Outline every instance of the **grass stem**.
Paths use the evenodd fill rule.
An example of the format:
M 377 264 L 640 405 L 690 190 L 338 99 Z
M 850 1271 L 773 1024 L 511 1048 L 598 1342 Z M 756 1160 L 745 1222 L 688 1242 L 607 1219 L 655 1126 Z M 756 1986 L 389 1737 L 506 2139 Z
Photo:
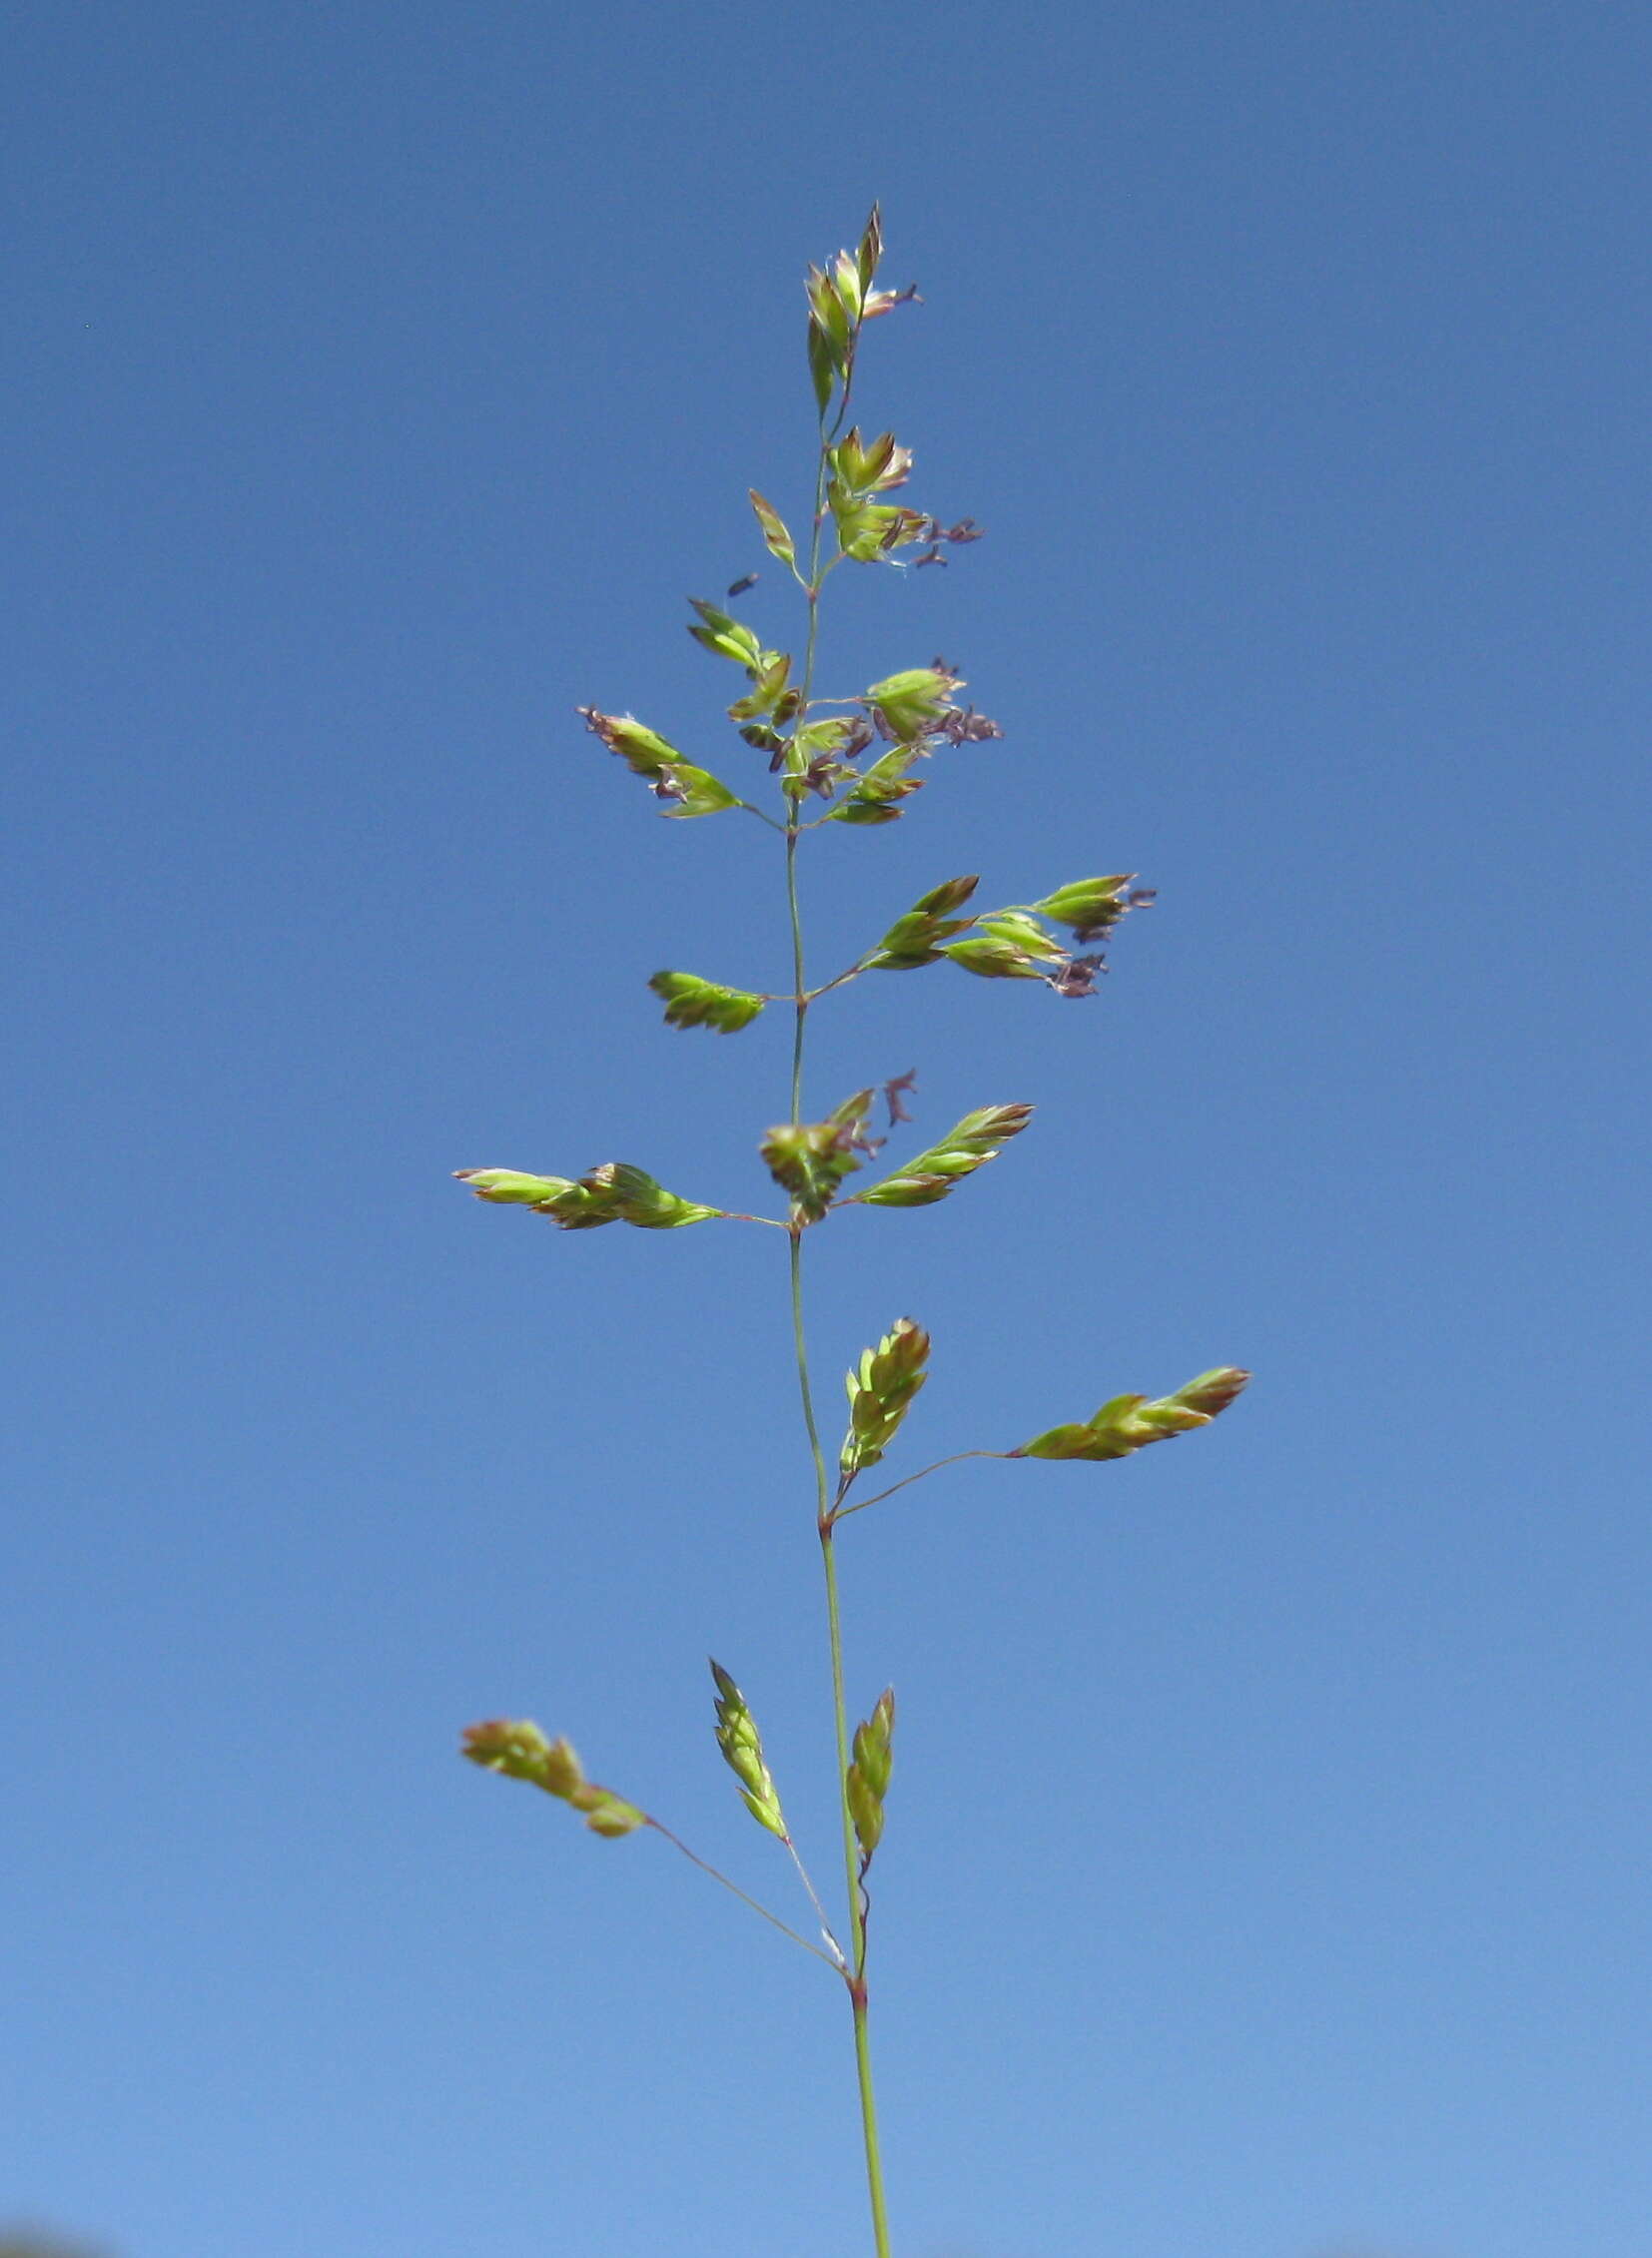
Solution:
M 841 1619 L 834 1552 L 829 1482 L 812 1398 L 804 1312 L 802 1250 L 804 1224 L 794 1219 L 790 1235 L 790 1294 L 800 1398 L 814 1472 L 827 1608 L 839 1794 L 850 1922 L 850 1966 L 843 1971 L 851 2002 L 868 2187 L 877 2258 L 891 2258 L 867 2023 L 866 1936 L 857 1840 L 847 1792 L 849 1741 L 842 1656 Z M 803 939 L 796 870 L 799 815 L 797 797 L 791 796 L 786 834 L 786 884 L 793 959 L 795 1017 L 791 1080 L 791 1123 L 801 1122 L 805 1029 L 810 997 L 805 985 Z M 809 624 L 798 726 L 806 719 L 816 651 L 822 574 L 820 556 L 830 438 L 822 413 L 808 579 Z M 847 385 L 837 424 L 847 406 Z

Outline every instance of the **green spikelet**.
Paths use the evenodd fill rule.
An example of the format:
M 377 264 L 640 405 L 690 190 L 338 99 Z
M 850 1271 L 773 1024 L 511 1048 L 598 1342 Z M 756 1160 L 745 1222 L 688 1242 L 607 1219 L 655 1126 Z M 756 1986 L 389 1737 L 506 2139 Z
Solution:
M 767 655 L 753 629 L 703 599 L 689 598 L 690 606 L 697 616 L 697 622 L 689 624 L 688 631 L 702 646 L 747 668 L 754 676 L 761 673 Z
M 1134 874 L 1117 874 L 1068 883 L 1030 907 L 1049 920 L 1068 926 L 1081 944 L 1105 939 L 1131 910 L 1149 905 L 1155 897 L 1151 889 L 1133 891 Z
M 611 1791 L 585 1778 L 578 1757 L 567 1739 L 550 1742 L 532 1721 L 493 1720 L 467 1728 L 461 1739 L 461 1755 L 485 1770 L 532 1784 L 583 1814 L 588 1829 L 605 1839 L 617 1839 L 649 1824 L 646 1814 Z
M 916 744 L 936 729 L 953 707 L 952 693 L 963 685 L 963 679 L 933 667 L 904 670 L 871 686 L 864 696 L 864 704 L 891 737 L 904 744 Z
M 1000 930 L 982 930 L 959 941 L 946 944 L 940 953 L 964 970 L 980 978 L 1044 980 L 1048 977 L 1047 966 L 1030 953 L 1022 939 Z M 994 924 L 1001 928 L 1004 921 L 998 919 Z
M 708 1027 L 720 1033 L 737 1032 L 751 1023 L 765 1009 L 763 997 L 707 981 L 686 972 L 660 971 L 648 983 L 651 990 L 665 1002 L 665 1024 L 680 1028 Z
M 1203 1374 L 1165 1398 L 1149 1400 L 1139 1395 L 1121 1395 L 1102 1405 L 1089 1421 L 1054 1427 L 1008 1455 L 1055 1460 L 1106 1461 L 1123 1458 L 1152 1443 L 1207 1425 L 1234 1401 L 1251 1377 L 1245 1370 L 1224 1367 Z
M 465 1182 L 477 1197 L 487 1202 L 524 1204 L 536 1208 L 547 1208 L 554 1201 L 577 1188 L 572 1179 L 532 1174 L 508 1169 L 495 1168 L 456 1171 L 456 1180 Z
M 869 1089 L 856 1093 L 823 1122 L 814 1124 L 781 1124 L 770 1129 L 759 1150 L 772 1175 L 791 1195 L 794 1218 L 811 1224 L 821 1219 L 847 1175 L 861 1167 L 860 1153 L 869 1148 L 864 1126 L 874 1093 Z
M 888 1443 L 899 1428 L 912 1401 L 926 1381 L 931 1337 L 910 1318 L 901 1318 L 875 1349 L 863 1351 L 858 1367 L 845 1376 L 850 1406 L 850 1426 L 840 1454 L 840 1473 L 845 1480 L 879 1462 Z
M 926 894 L 890 928 L 866 963 L 867 969 L 914 970 L 939 960 L 940 944 L 967 930 L 972 921 L 969 917 L 955 918 L 951 913 L 970 900 L 980 880 L 972 875 L 949 880 Z
M 740 1785 L 742 1801 L 761 1826 L 784 1841 L 788 1833 L 778 1795 L 765 1760 L 759 1731 L 737 1684 L 713 1658 L 709 1664 L 716 1688 L 716 1736 L 720 1751 Z
M 648 780 L 656 797 L 671 804 L 661 812 L 681 817 L 705 815 L 740 806 L 739 797 L 713 775 L 685 759 L 670 743 L 630 715 L 612 716 L 594 707 L 579 707 L 577 711 L 610 752 L 623 759 L 632 772 Z
M 788 566 L 795 565 L 795 545 L 791 533 L 770 503 L 754 489 L 749 489 L 749 498 L 765 542 L 771 554 Z
M 594 1168 L 579 1180 L 536 1176 L 505 1169 L 457 1170 L 454 1175 L 484 1201 L 525 1204 L 565 1229 L 587 1229 L 618 1221 L 649 1229 L 675 1228 L 721 1215 L 721 1210 L 684 1199 L 668 1191 L 643 1170 L 627 1163 L 609 1162 Z
M 856 1197 L 864 1204 L 899 1207 L 930 1204 L 946 1196 L 958 1181 L 995 1157 L 1005 1141 L 1025 1129 L 1034 1111 L 1027 1105 L 981 1109 L 965 1117 L 940 1142 Z
M 853 1739 L 853 1758 L 846 1775 L 847 1798 L 861 1854 L 862 1874 L 868 1868 L 882 1835 L 884 1803 L 892 1771 L 892 1737 L 896 1702 L 891 1688 L 885 1690 L 868 1720 L 856 1727 Z
M 841 803 L 832 810 L 827 820 L 858 826 L 880 825 L 898 820 L 902 812 L 899 803 L 922 789 L 924 780 L 909 773 L 920 755 L 920 746 L 899 744 L 873 762 Z

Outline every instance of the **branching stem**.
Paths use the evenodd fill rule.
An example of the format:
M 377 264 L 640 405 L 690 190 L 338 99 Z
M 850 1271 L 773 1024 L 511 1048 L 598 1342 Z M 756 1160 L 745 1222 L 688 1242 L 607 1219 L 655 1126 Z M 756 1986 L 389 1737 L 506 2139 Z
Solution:
M 790 1233 L 790 1293 L 800 1398 L 814 1472 L 828 1624 L 839 1795 L 849 1911 L 850 1964 L 843 1972 L 851 2001 L 869 2197 L 877 2258 L 891 2258 L 867 2023 L 866 1937 L 857 1841 L 848 1796 L 849 1738 L 842 1655 L 841 1617 L 833 1543 L 832 1498 L 812 1397 L 804 1315 L 802 1260 L 803 1223 L 794 1219 Z M 797 844 L 801 826 L 794 779 L 787 776 L 789 821 L 786 830 L 786 882 L 793 957 L 795 1018 L 791 1082 L 791 1123 L 801 1123 L 805 1027 L 811 995 L 805 987 L 803 941 L 796 872 Z M 829 433 L 822 409 L 808 577 L 809 626 L 797 727 L 807 720 L 817 643 L 820 593 L 825 576 L 820 559 L 830 444 L 845 416 L 853 368 L 851 347 L 848 377 L 836 422 Z
M 937 1471 L 967 1459 L 978 1458 L 1008 1459 L 1016 1453 L 976 1449 L 950 1455 L 906 1477 L 878 1493 L 850 1504 L 840 1504 L 833 1509 L 832 1518 L 837 1520 L 876 1504 Z
M 807 1001 L 812 1002 L 824 995 L 833 991 L 858 977 L 868 968 L 864 960 L 859 960 L 852 966 L 819 987 L 808 992 Z
M 816 1888 L 789 1832 L 781 1838 L 817 1916 L 821 1930 L 840 1973 L 847 1972 L 847 1962 Z
M 645 1817 L 644 1825 L 670 1843 L 688 1860 L 785 1935 L 839 1973 L 843 1970 L 827 1951 L 812 1943 L 689 1848 L 685 1843 L 661 1823 L 651 1817 Z

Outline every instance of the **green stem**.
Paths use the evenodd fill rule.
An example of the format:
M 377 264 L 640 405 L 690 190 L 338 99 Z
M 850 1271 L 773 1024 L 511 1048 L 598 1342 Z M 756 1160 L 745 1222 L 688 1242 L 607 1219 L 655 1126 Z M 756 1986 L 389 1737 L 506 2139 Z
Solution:
M 840 1779 L 847 1780 L 850 1756 L 843 1674 L 840 1613 L 834 1548 L 830 1523 L 823 1519 L 820 1535 L 826 1589 L 837 1748 Z M 851 1996 L 856 2004 L 857 2024 L 865 2011 L 864 1972 L 866 1952 L 865 1919 L 857 1841 L 846 1794 L 840 1799 L 846 1876 L 850 1906 L 850 1934 L 852 1973 Z
M 850 1920 L 850 1967 L 844 1971 L 852 2007 L 867 2176 L 877 2258 L 891 2258 L 867 2023 L 866 1932 L 857 1841 L 847 1791 L 850 1752 L 842 1654 L 841 1618 L 827 1473 L 814 1410 L 808 1365 L 802 1291 L 801 1226 L 793 1226 L 791 1248 L 791 1299 L 800 1395 L 816 1481 L 817 1517 L 826 1593 L 840 1809 Z
M 864 1986 L 855 1996 L 854 2021 L 857 2061 L 867 2172 L 877 2258 L 890 2258 L 891 2249 L 884 2195 L 876 2109 L 871 2067 L 864 1990 Z
M 786 879 L 792 939 L 795 986 L 794 1004 L 795 1014 L 790 1098 L 791 1120 L 794 1126 L 801 1121 L 802 1073 L 806 1016 L 810 1000 L 804 990 L 803 951 L 799 903 L 796 880 L 797 831 L 795 823 L 786 834 Z M 796 1231 L 794 1227 L 794 1261 L 796 1253 Z
M 829 1481 L 813 1401 L 808 1362 L 802 1279 L 802 1222 L 794 1220 L 791 1227 L 790 1274 L 792 1320 L 801 1405 L 814 1470 L 827 1609 L 840 1806 L 850 1922 L 850 1967 L 843 1971 L 851 2001 L 868 2186 L 877 2258 L 891 2258 L 867 2024 L 866 1935 L 857 1843 L 848 1798 L 849 1739 L 842 1656 L 841 1619 L 832 1536 Z M 791 1082 L 791 1122 L 801 1122 L 805 1026 L 810 997 L 805 987 L 803 944 L 796 871 L 799 812 L 796 798 L 789 796 L 786 838 L 786 882 L 793 957 L 795 1018 Z M 807 587 L 809 622 L 798 726 L 806 719 L 817 644 L 819 599 L 823 577 L 820 560 L 829 438 L 823 412 Z
M 814 1449 L 821 1512 L 819 1530 L 826 1591 L 845 1870 L 849 1901 L 851 1970 L 848 1979 L 852 2010 L 867 2178 L 877 2258 L 889 2258 L 891 2253 L 871 2063 L 867 2015 L 868 1996 L 865 1975 L 867 1940 L 858 1847 L 847 1792 L 849 1745 L 842 1654 L 841 1621 L 832 1526 L 828 1513 L 825 1465 L 815 1440 Z

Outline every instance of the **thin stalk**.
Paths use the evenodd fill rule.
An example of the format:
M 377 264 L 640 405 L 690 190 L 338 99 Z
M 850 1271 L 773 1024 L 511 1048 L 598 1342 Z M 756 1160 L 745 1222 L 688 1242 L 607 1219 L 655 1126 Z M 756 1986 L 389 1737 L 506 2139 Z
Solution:
M 670 1830 L 651 1817 L 645 1817 L 644 1825 L 670 1843 L 689 1861 L 790 1939 L 840 1973 L 840 1969 L 828 1952 L 813 1944 L 692 1850 Z
M 857 1842 L 848 1797 L 849 1740 L 842 1656 L 841 1619 L 832 1536 L 829 1482 L 812 1397 L 804 1316 L 801 1221 L 791 1225 L 790 1270 L 791 1309 L 801 1405 L 814 1470 L 828 1621 L 840 1808 L 850 1922 L 850 1967 L 843 1971 L 851 2002 L 868 2187 L 877 2258 L 891 2257 L 867 2024 L 866 1937 Z M 803 944 L 796 872 L 799 809 L 791 797 L 786 837 L 786 878 L 795 989 L 790 1121 L 801 1122 L 805 1026 L 810 998 L 805 986 Z M 806 721 L 817 645 L 820 590 L 823 582 L 820 555 L 830 437 L 822 411 L 807 589 L 810 616 L 798 722 Z M 837 426 L 847 405 L 847 386 Z
M 823 1520 L 820 1532 L 826 1590 L 839 1774 L 846 1781 L 850 1757 L 842 1661 L 841 1624 L 835 1558 L 830 1522 Z M 850 1905 L 850 1932 L 853 1978 L 851 1989 L 858 2025 L 865 2012 L 864 1972 L 866 1952 L 865 1915 L 856 1836 L 846 1794 L 840 1799 L 846 1875 Z
M 832 1520 L 840 1519 L 883 1501 L 900 1490 L 946 1467 L 970 1458 L 1010 1458 L 1014 1453 L 985 1450 L 967 1450 L 944 1458 L 906 1477 L 878 1493 L 850 1504 L 840 1504 L 833 1509 Z
M 871 2068 L 864 1987 L 855 1993 L 854 2022 L 858 2075 L 869 2191 L 878 2258 L 889 2258 L 891 2249 L 884 2195 L 876 2107 Z
M 786 834 L 786 873 L 796 989 L 793 1000 L 795 1012 L 790 1099 L 790 1119 L 794 1125 L 800 1123 L 805 1026 L 809 1000 L 804 988 L 802 932 L 796 878 L 797 830 L 794 825 Z M 794 1266 L 797 1249 L 797 1230 L 793 1226 Z
M 847 1964 L 817 1890 L 789 1832 L 780 1838 L 792 1861 L 798 1876 L 814 1909 L 823 1935 L 840 1973 L 846 1972 Z
M 846 984 L 864 972 L 867 968 L 865 961 L 861 960 L 831 980 L 808 992 L 807 1001 L 812 1003 L 820 997 Z
M 852 2010 L 867 2178 L 877 2258 L 891 2258 L 867 2019 L 866 1930 L 858 1847 L 847 1794 L 849 1743 L 842 1654 L 841 1620 L 832 1525 L 827 1504 L 827 1479 L 807 1392 L 806 1362 L 800 1346 L 800 1371 L 805 1391 L 806 1421 L 810 1428 L 820 1506 L 819 1532 L 826 1591 L 845 1867 L 850 1912 L 851 1971 L 848 1981 Z M 794 1238 L 794 1310 L 801 1343 L 801 1293 Z
M 827 1472 L 812 1399 L 803 1311 L 801 1226 L 793 1226 L 791 1256 L 791 1300 L 795 1350 L 802 1407 L 816 1481 L 817 1524 L 822 1550 L 828 1623 L 845 1869 L 848 1886 L 852 1974 L 851 1992 L 862 1991 L 857 2012 L 864 2009 L 865 1937 L 856 1840 L 846 1786 L 849 1763 L 849 1743 L 842 1657 L 841 1620 L 831 1525 L 831 1507 Z

